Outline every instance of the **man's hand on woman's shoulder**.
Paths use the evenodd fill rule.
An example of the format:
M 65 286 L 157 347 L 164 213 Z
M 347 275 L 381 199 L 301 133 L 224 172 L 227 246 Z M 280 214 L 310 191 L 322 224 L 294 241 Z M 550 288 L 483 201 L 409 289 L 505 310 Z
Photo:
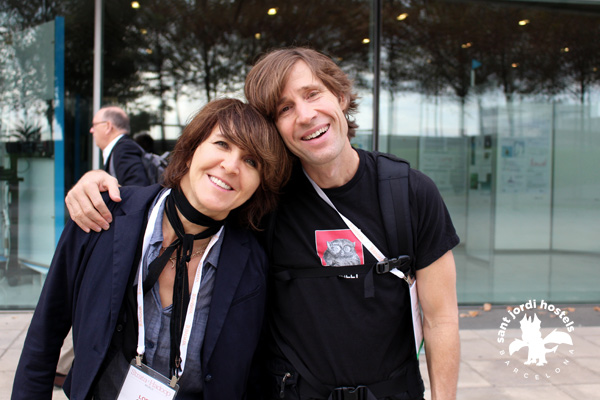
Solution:
M 112 216 L 101 196 L 101 192 L 108 191 L 111 199 L 116 202 L 121 201 L 118 180 L 103 170 L 92 170 L 83 175 L 81 178 L 69 192 L 65 198 L 65 203 L 72 219 L 82 230 L 89 233 L 91 230 L 99 232 L 103 229 L 108 229 L 109 225 L 112 221 Z

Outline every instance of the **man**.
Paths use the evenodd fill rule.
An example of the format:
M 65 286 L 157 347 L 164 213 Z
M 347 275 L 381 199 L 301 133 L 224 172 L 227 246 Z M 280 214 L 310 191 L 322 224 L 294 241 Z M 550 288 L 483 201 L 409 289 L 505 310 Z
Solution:
M 102 151 L 105 170 L 117 179 L 121 185 L 125 185 L 148 186 L 150 183 L 142 163 L 143 149 L 129 137 L 130 125 L 128 116 L 121 108 L 113 106 L 108 106 L 100 109 L 94 117 L 90 131 L 96 144 Z
M 386 233 L 382 227 L 383 216 L 378 203 L 376 154 L 353 149 L 349 141 L 357 126 L 351 118 L 357 107 L 350 80 L 328 57 L 309 49 L 294 48 L 271 51 L 256 64 L 247 76 L 245 91 L 249 102 L 274 121 L 286 145 L 300 159 L 300 165 L 283 194 L 279 208 L 266 225 L 266 241 L 274 272 L 324 268 L 330 266 L 356 264 L 374 265 L 377 260 L 342 219 L 337 210 L 351 221 L 388 257 L 397 256 L 389 253 Z M 378 275 L 367 273 L 281 280 L 273 278 L 269 314 L 272 322 L 266 342 L 270 387 L 266 394 L 269 398 L 362 399 L 423 399 L 423 386 L 417 363 L 408 284 L 389 273 Z M 460 353 L 459 347 L 455 265 L 451 249 L 459 242 L 446 209 L 433 183 L 421 173 L 410 170 L 409 198 L 418 296 L 423 312 L 423 330 L 433 399 L 455 399 Z M 106 228 L 111 219 L 96 189 L 108 189 L 111 197 L 118 199 L 116 182 L 95 172 L 71 190 L 66 201 L 77 223 L 85 230 Z M 330 198 L 337 211 L 320 198 L 304 173 Z M 367 283 L 372 276 L 372 293 L 367 291 Z

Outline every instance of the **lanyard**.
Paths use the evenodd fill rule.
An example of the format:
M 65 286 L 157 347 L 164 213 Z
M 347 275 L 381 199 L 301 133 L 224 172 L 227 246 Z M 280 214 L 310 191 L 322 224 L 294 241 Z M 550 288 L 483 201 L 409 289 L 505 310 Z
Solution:
M 310 177 L 307 172 L 303 169 L 303 171 L 309 181 L 319 196 L 331 207 L 337 212 L 344 222 L 350 229 L 352 232 L 367 249 L 379 262 L 384 261 L 387 259 L 383 254 L 359 228 L 354 225 L 351 221 L 338 211 L 335 206 L 320 187 Z M 407 279 L 403 272 L 395 268 L 389 271 L 401 279 Z
M 184 369 L 188 346 L 194 319 L 198 294 L 200 289 L 200 284 L 204 262 L 211 249 L 217 241 L 222 233 L 223 227 L 211 238 L 211 239 L 201 259 L 196 272 L 188 306 L 180 345 L 181 365 L 181 375 Z M 145 334 L 143 280 L 143 261 L 144 257 L 141 257 L 138 272 L 137 299 L 138 327 L 138 338 L 136 363 L 140 366 L 142 357 L 145 352 Z M 170 192 L 170 188 L 163 193 L 152 210 L 145 231 L 143 242 L 142 254 L 145 255 L 147 251 L 152 234 L 153 234 L 160 207 Z

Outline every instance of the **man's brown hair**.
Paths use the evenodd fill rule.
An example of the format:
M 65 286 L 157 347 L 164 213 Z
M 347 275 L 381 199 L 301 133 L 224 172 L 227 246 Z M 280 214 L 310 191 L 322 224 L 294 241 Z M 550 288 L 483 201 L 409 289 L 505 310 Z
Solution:
M 340 100 L 344 98 L 347 102 L 347 107 L 344 111 L 348 125 L 348 138 L 354 138 L 358 126 L 353 117 L 358 108 L 357 95 L 353 91 L 353 83 L 349 78 L 331 58 L 310 48 L 298 47 L 290 47 L 271 51 L 262 56 L 247 75 L 245 85 L 245 95 L 248 101 L 262 113 L 275 121 L 277 120 L 277 110 L 281 96 L 292 68 L 299 61 L 305 62 L 311 70 L 315 77 L 319 78 L 330 91 Z
M 249 200 L 230 214 L 236 216 L 241 224 L 256 229 L 261 218 L 275 208 L 281 186 L 288 180 L 291 170 L 291 158 L 274 125 L 258 112 L 254 107 L 235 99 L 219 99 L 206 104 L 191 120 L 184 129 L 171 154 L 169 163 L 164 173 L 164 187 L 178 188 L 181 180 L 189 171 L 189 165 L 198 146 L 209 137 L 214 128 L 218 125 L 223 136 L 237 146 L 246 151 L 256 160 L 261 181 L 259 187 Z

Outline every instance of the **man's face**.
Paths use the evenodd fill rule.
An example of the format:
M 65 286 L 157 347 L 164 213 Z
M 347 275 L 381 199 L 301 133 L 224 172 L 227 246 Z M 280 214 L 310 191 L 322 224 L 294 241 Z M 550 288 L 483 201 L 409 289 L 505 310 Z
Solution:
M 94 140 L 96 144 L 100 149 L 104 149 L 109 143 L 108 136 L 108 131 L 110 122 L 103 119 L 103 114 L 100 110 L 94 117 L 92 121 L 92 125 L 89 132 L 93 135 Z
M 276 125 L 286 145 L 292 153 L 299 157 L 305 166 L 319 166 L 330 165 L 336 161 L 345 148 L 349 148 L 348 127 L 344 112 L 346 105 L 346 100 L 337 98 L 312 72 L 306 63 L 299 60 L 293 67 L 290 73 L 281 96 L 277 110 Z

